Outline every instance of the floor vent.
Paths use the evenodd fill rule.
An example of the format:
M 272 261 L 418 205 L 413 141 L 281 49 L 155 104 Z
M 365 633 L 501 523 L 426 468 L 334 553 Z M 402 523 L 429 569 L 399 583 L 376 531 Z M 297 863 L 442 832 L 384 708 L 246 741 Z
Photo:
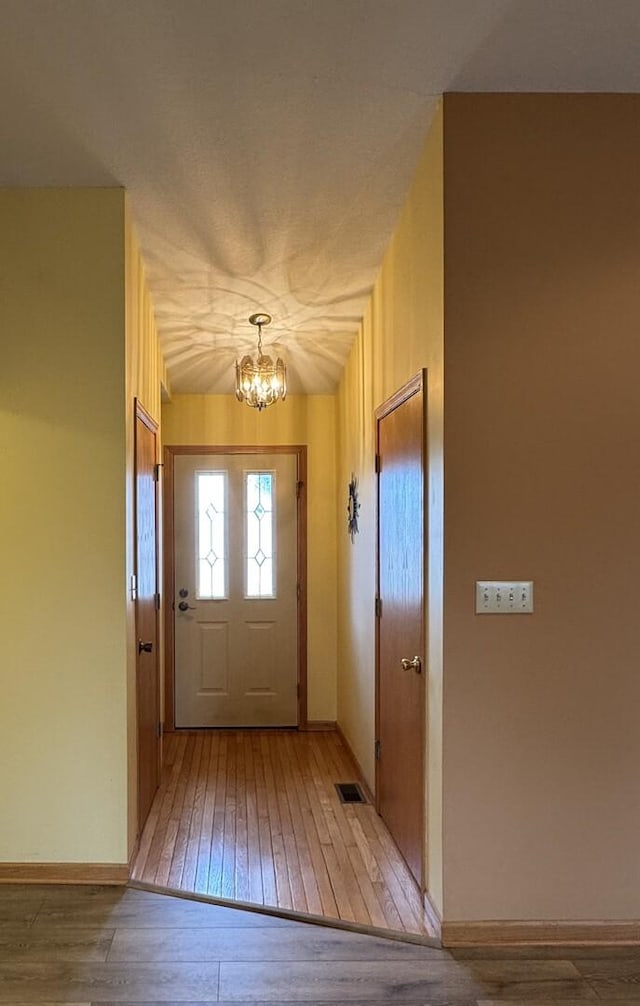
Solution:
M 361 789 L 357 783 L 336 783 L 335 788 L 342 803 L 365 803 L 367 802 Z

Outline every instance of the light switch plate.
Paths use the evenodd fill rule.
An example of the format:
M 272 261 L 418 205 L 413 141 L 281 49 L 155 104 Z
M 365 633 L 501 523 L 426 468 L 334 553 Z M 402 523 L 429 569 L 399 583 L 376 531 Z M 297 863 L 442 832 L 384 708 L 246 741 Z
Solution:
M 519 614 L 533 613 L 533 581 L 476 581 L 476 596 L 475 613 L 480 614 Z

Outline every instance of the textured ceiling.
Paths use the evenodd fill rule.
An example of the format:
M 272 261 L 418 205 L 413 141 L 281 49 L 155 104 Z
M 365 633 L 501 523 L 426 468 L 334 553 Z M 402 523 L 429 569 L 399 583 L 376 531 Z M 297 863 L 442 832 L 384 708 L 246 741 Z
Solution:
M 174 392 L 231 392 L 233 360 L 255 345 L 255 333 L 246 319 L 256 310 L 269 311 L 275 321 L 265 332 L 265 349 L 280 351 L 288 362 L 291 390 L 321 393 L 334 389 L 399 212 L 439 94 L 446 90 L 640 91 L 640 3 L 636 0 L 0 0 L 0 185 L 122 185 L 129 189 Z

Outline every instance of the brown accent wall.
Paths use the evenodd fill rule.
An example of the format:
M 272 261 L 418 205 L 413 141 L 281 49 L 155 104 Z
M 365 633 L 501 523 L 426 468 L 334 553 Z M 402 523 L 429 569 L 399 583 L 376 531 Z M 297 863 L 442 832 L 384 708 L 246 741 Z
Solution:
M 445 242 L 444 912 L 447 920 L 514 919 L 626 919 L 640 916 L 640 154 L 640 96 L 563 95 L 447 95 L 444 120 Z M 509 577 L 535 580 L 535 613 L 531 616 L 475 616 L 474 580 Z

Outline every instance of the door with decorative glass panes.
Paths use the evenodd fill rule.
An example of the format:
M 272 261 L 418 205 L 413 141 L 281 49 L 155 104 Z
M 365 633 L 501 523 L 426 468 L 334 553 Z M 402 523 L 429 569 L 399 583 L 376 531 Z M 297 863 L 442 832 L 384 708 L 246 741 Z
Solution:
M 294 454 L 228 454 L 176 455 L 174 459 L 175 623 L 175 727 L 296 726 L 298 717 L 297 562 L 297 459 Z

